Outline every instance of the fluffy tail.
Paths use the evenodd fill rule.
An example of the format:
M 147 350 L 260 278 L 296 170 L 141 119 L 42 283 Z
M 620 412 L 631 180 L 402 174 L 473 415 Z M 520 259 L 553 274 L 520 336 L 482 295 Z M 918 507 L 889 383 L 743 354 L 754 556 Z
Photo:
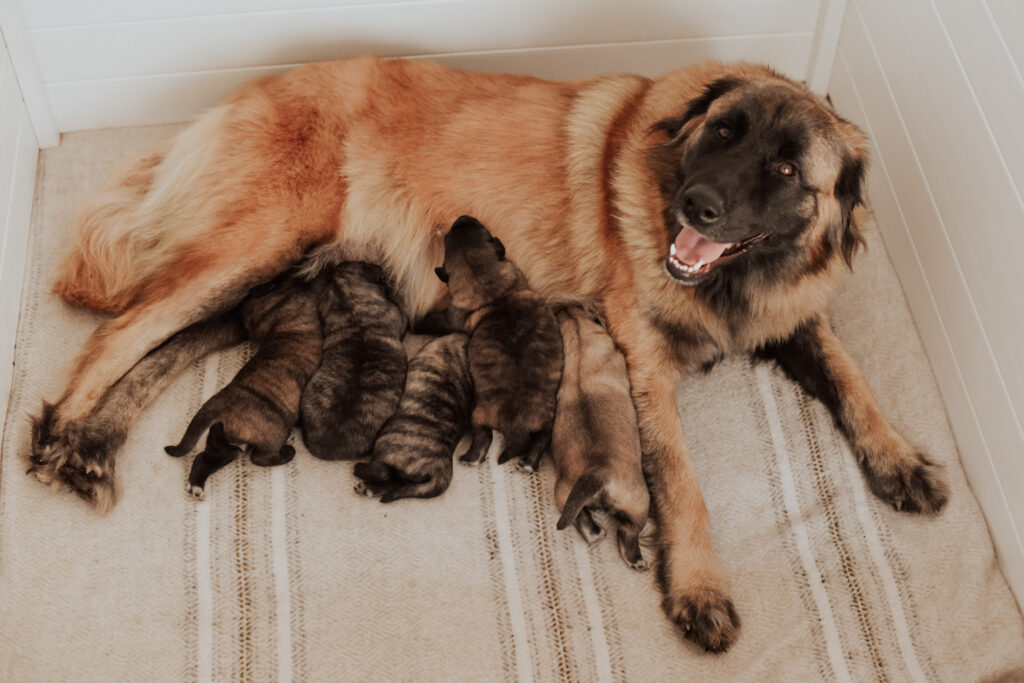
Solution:
M 582 475 L 577 481 L 570 492 L 556 526 L 558 530 L 562 530 L 574 522 L 584 508 L 592 503 L 604 491 L 604 479 L 598 474 L 589 472 Z
M 70 302 L 100 311 L 121 312 L 128 306 L 151 275 L 174 258 L 180 245 L 208 226 L 213 212 L 217 208 L 216 177 L 211 177 L 211 158 L 223 123 L 225 108 L 219 107 L 212 110 L 171 142 L 165 142 L 142 157 L 133 160 L 112 175 L 103 188 L 84 205 L 76 221 L 74 247 L 64 263 L 54 289 L 55 293 Z

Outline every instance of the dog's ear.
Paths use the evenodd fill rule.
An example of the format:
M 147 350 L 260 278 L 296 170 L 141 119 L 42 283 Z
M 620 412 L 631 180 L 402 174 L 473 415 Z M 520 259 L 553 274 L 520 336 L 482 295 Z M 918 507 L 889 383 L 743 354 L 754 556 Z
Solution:
M 499 260 L 505 260 L 506 256 L 505 248 L 503 244 L 498 237 L 492 237 L 491 241 Z
M 711 105 L 715 100 L 742 85 L 744 80 L 733 77 L 722 77 L 707 85 L 702 93 L 688 103 L 685 111 L 681 115 L 664 119 L 653 124 L 652 129 L 666 132 L 671 140 L 675 141 L 686 124 L 696 117 L 706 114 Z
M 866 161 L 862 158 L 846 157 L 835 186 L 835 196 L 840 208 L 839 215 L 827 229 L 827 239 L 833 247 L 838 249 L 847 265 L 851 267 L 853 257 L 858 248 L 864 244 L 864 238 L 857 223 L 853 218 L 854 208 L 863 203 L 862 190 L 866 168 Z
M 449 275 L 443 266 L 435 267 L 434 271 L 440 281 L 444 283 L 448 283 L 449 279 Z

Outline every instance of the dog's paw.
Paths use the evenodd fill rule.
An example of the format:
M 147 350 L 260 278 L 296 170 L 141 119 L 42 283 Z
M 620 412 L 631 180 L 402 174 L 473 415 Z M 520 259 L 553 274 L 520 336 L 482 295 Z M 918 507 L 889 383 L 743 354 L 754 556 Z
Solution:
M 669 593 L 663 598 L 662 606 L 669 619 L 681 629 L 685 637 L 710 652 L 719 653 L 726 651 L 735 641 L 739 634 L 740 620 L 730 599 L 717 589 L 704 588 L 676 593 Z
M 871 459 L 861 456 L 860 461 L 870 488 L 874 494 L 891 505 L 897 510 L 928 514 L 937 514 L 948 501 L 950 493 L 943 467 L 932 462 L 921 453 L 916 451 L 911 454 L 893 462 L 892 459 Z
M 75 425 L 59 427 L 55 418 L 55 405 L 44 404 L 41 416 L 33 419 L 31 448 L 28 458 L 29 466 L 27 471 L 41 482 L 55 488 L 66 486 L 90 504 L 101 514 L 107 513 L 116 504 L 117 494 L 114 473 L 114 460 L 104 440 L 86 432 Z
M 369 497 L 374 497 L 374 493 L 369 486 L 365 482 L 360 480 L 354 486 L 354 492 L 362 496 Z
M 189 494 L 193 498 L 198 501 L 201 501 L 205 499 L 205 490 L 203 486 L 194 485 L 187 481 L 185 487 L 185 492 Z

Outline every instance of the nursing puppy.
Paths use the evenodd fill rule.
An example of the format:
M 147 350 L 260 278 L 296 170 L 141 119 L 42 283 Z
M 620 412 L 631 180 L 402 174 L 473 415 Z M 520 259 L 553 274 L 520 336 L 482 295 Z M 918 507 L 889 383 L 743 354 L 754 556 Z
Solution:
M 618 526 L 617 540 L 620 553 L 629 566 L 642 571 L 648 567 L 639 547 L 639 535 L 647 520 L 650 498 L 643 476 L 638 425 L 625 360 L 602 325 L 580 306 L 559 308 L 557 316 L 562 336 L 565 360 L 561 383 L 558 390 L 551 451 L 557 473 L 555 500 L 561 516 L 556 527 L 560 530 L 572 523 L 587 542 L 594 542 L 604 534 L 590 514 L 591 509 L 605 509 Z
M 190 452 L 205 431 L 210 430 L 205 449 L 195 458 L 185 489 L 197 498 L 203 498 L 206 479 L 214 472 L 231 462 L 247 448 L 252 462 L 260 467 L 286 463 L 294 457 L 294 449 L 285 442 L 293 425 L 297 422 L 301 392 L 319 363 L 322 343 L 322 332 L 316 309 L 316 286 L 287 274 L 253 290 L 241 306 L 241 319 L 249 338 L 259 346 L 256 354 L 247 362 L 230 383 L 206 402 L 191 421 L 180 444 L 166 447 L 167 454 L 178 457 Z
M 450 334 L 427 343 L 410 362 L 405 388 L 396 412 L 385 424 L 375 442 L 370 463 L 356 463 L 354 473 L 361 480 L 356 486 L 356 491 L 365 495 L 379 495 L 384 503 L 407 497 L 429 498 L 442 494 L 450 484 L 453 472 L 453 453 L 459 441 L 468 429 L 473 392 L 467 352 L 468 338 L 463 334 Z
M 325 339 L 320 364 L 302 393 L 301 420 L 303 439 L 311 454 L 323 460 L 350 460 L 363 458 L 369 452 L 382 425 L 392 415 L 401 396 L 406 377 L 407 361 L 401 338 L 408 320 L 399 308 L 390 298 L 386 275 L 379 266 L 361 262 L 347 262 L 334 266 L 325 277 L 326 282 L 318 304 Z
M 461 216 L 444 237 L 444 266 L 435 269 L 439 278 L 447 283 L 451 298 L 448 314 L 451 324 L 469 335 L 468 358 L 474 389 L 474 408 L 472 412 L 472 445 L 460 460 L 466 463 L 477 463 L 484 459 L 493 437 L 492 430 L 501 431 L 505 438 L 504 448 L 498 459 L 499 464 L 518 457 L 521 468 L 534 471 L 550 441 L 558 386 L 562 371 L 563 355 L 557 321 L 544 299 L 530 289 L 522 272 L 506 258 L 503 244 L 473 217 Z

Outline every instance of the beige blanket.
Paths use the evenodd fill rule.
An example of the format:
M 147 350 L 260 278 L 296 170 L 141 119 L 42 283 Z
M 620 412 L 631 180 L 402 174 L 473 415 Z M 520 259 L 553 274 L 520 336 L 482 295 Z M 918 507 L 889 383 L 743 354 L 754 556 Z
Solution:
M 556 532 L 550 463 L 534 478 L 490 463 L 475 469 L 457 465 L 452 488 L 439 499 L 383 505 L 355 495 L 350 465 L 318 462 L 301 449 L 292 464 L 267 470 L 239 461 L 213 476 L 202 504 L 182 490 L 190 459 L 172 460 L 161 448 L 178 440 L 193 411 L 241 366 L 240 350 L 200 361 L 151 406 L 134 429 L 118 461 L 123 500 L 108 517 L 99 517 L 71 494 L 51 492 L 24 474 L 30 412 L 60 391 L 62 373 L 99 318 L 61 303 L 48 292 L 78 203 L 116 162 L 176 129 L 160 127 L 71 134 L 41 159 L 17 349 L 15 382 L 4 432 L 0 508 L 0 675 L 3 681 L 414 680 L 972 681 L 1024 679 L 1024 623 L 997 565 L 983 517 L 967 485 L 930 369 L 884 248 L 874 233 L 851 281 L 833 306 L 835 326 L 895 424 L 948 468 L 953 500 L 935 520 L 896 512 L 872 497 L 824 409 L 772 368 L 737 358 L 685 383 L 679 394 L 680 409 L 712 519 L 713 537 L 743 620 L 742 636 L 727 655 L 712 656 L 683 641 L 662 614 L 652 575 L 633 572 L 622 563 L 610 539 L 589 548 L 572 530 Z

